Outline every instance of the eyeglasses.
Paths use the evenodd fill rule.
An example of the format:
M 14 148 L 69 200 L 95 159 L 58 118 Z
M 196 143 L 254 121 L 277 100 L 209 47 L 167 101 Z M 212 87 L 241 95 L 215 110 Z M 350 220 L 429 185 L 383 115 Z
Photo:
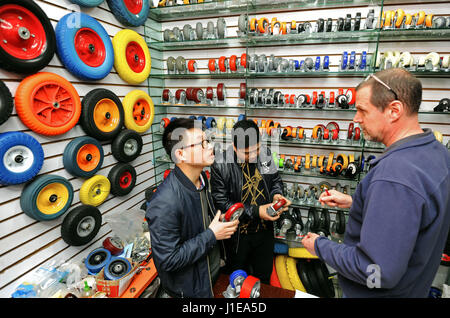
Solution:
M 398 96 L 394 90 L 389 86 L 381 80 L 376 76 L 372 74 L 369 74 L 365 79 L 364 81 L 366 81 L 370 79 L 371 78 L 375 79 L 376 81 L 385 87 L 394 94 L 395 98 L 395 100 L 398 100 Z
M 200 145 L 202 145 L 202 146 L 203 149 L 207 149 L 210 145 L 212 143 L 211 139 L 205 139 L 200 142 L 195 144 L 188 145 L 180 147 L 180 149 L 183 149 L 193 147 Z

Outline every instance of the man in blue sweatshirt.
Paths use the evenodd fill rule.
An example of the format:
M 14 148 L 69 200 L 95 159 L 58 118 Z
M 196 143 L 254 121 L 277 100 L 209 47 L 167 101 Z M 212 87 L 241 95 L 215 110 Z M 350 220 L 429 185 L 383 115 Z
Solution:
M 370 162 L 370 171 L 358 186 L 352 197 L 334 190 L 320 196 L 321 204 L 333 207 L 350 208 L 347 226 L 343 244 L 339 244 L 310 232 L 302 242 L 309 252 L 316 255 L 338 272 L 339 282 L 345 297 L 405 297 L 422 298 L 427 296 L 438 268 L 450 225 L 450 180 L 449 176 L 450 158 L 448 150 L 437 141 L 431 130 L 421 128 L 418 121 L 418 112 L 422 97 L 422 86 L 419 80 L 403 69 L 388 69 L 370 76 L 356 88 L 356 114 L 353 120 L 360 125 L 367 140 L 382 142 L 386 147 L 385 152 Z

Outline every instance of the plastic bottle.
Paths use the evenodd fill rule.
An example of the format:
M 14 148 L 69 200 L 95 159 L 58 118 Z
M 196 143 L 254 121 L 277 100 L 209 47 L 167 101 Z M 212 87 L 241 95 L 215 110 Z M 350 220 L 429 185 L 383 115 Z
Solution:
M 87 281 L 84 281 L 84 286 L 83 290 L 81 294 L 81 298 L 88 298 L 92 296 L 93 294 L 92 288 L 88 285 Z

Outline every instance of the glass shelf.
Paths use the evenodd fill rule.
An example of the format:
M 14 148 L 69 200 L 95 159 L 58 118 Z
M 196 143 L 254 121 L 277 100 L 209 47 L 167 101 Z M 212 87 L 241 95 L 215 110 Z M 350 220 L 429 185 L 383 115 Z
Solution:
M 354 108 L 345 109 L 333 107 L 334 108 L 328 107 L 321 108 L 306 107 L 298 108 L 292 107 L 288 107 L 282 106 L 284 107 L 270 106 L 246 106 L 246 110 L 282 110 L 291 111 L 306 112 L 310 111 L 317 112 L 356 112 L 356 109 Z
M 450 39 L 450 28 L 445 29 L 390 29 L 388 30 L 384 29 L 380 31 L 380 41 L 394 40 L 398 41 L 407 40 L 433 40 Z
M 278 172 L 280 175 L 293 176 L 310 177 L 324 179 L 331 179 L 335 180 L 346 181 L 354 183 L 356 183 L 359 181 L 356 179 L 350 179 L 346 178 L 343 176 L 336 176 L 336 177 L 328 175 L 321 174 L 318 172 L 316 172 L 309 170 L 302 169 L 301 172 L 296 172 L 292 170 L 284 170 L 278 169 Z
M 256 73 L 247 72 L 225 73 L 194 73 L 178 74 L 156 73 L 151 73 L 149 77 L 151 78 L 170 79 L 207 79 L 211 78 L 230 79 L 240 78 L 243 79 L 248 78 L 252 79 L 261 78 L 280 78 L 284 77 L 293 78 L 297 78 L 306 77 L 304 78 L 319 77 L 365 77 L 374 72 L 367 70 L 365 71 L 325 71 L 303 72 L 278 72 Z
M 146 42 L 150 49 L 155 49 L 161 51 L 169 51 L 184 50 L 203 48 L 227 48 L 240 47 L 245 48 L 245 45 L 247 45 L 247 38 L 231 37 L 223 39 L 193 40 L 191 41 L 175 41 L 171 42 L 157 41 Z
M 308 208 L 312 207 L 320 209 L 326 208 L 330 210 L 339 211 L 349 212 L 349 209 L 345 209 L 336 207 L 329 207 L 325 205 L 323 208 L 319 201 L 315 201 L 318 203 L 309 203 L 304 201 L 292 200 L 292 202 L 291 206 L 293 207 Z
M 154 106 L 157 107 L 161 107 L 180 108 L 184 108 L 213 109 L 241 109 L 245 110 L 245 106 L 244 105 L 238 106 L 216 105 L 198 104 L 186 104 L 188 105 L 182 104 L 158 104 Z
M 381 6 L 382 0 L 279 0 L 275 1 L 271 0 L 221 0 L 194 4 L 178 5 L 164 7 L 150 8 L 149 17 L 159 22 L 164 22 L 190 18 L 211 17 L 219 14 L 223 16 L 237 14 L 248 13 L 253 14 L 265 12 L 269 12 L 273 10 L 282 11 L 286 11 L 294 9 L 300 10 L 322 8 L 327 8 L 363 6 Z

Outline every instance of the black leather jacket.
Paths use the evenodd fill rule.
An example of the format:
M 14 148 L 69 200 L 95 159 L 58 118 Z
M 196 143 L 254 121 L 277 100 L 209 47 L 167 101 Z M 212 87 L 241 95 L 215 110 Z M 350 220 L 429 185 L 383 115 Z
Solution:
M 153 258 L 164 290 L 173 297 L 205 298 L 214 297 L 209 269 L 208 252 L 218 243 L 213 232 L 205 225 L 202 215 L 202 208 L 199 191 L 177 166 L 158 188 L 149 202 L 146 213 L 146 218 L 150 229 Z M 209 189 L 208 180 L 204 171 L 202 175 L 206 185 L 209 211 L 207 212 L 211 221 L 214 217 L 215 210 Z
M 237 161 L 232 144 L 226 151 L 220 154 L 216 154 L 216 158 L 214 163 L 211 167 L 211 190 L 214 201 L 215 207 L 224 213 L 234 204 L 242 201 L 242 197 L 243 175 L 241 167 Z M 266 203 L 271 203 L 275 194 L 283 194 L 283 183 L 273 160 L 270 149 L 262 145 L 260 149 L 260 154 L 257 159 L 257 167 L 263 178 L 265 193 L 265 197 L 269 199 Z M 240 221 L 245 222 L 254 219 L 259 218 L 259 206 L 245 206 L 245 212 L 240 216 Z M 229 250 L 231 242 L 231 250 L 236 250 L 239 237 L 239 228 L 233 235 L 230 240 L 225 242 Z

